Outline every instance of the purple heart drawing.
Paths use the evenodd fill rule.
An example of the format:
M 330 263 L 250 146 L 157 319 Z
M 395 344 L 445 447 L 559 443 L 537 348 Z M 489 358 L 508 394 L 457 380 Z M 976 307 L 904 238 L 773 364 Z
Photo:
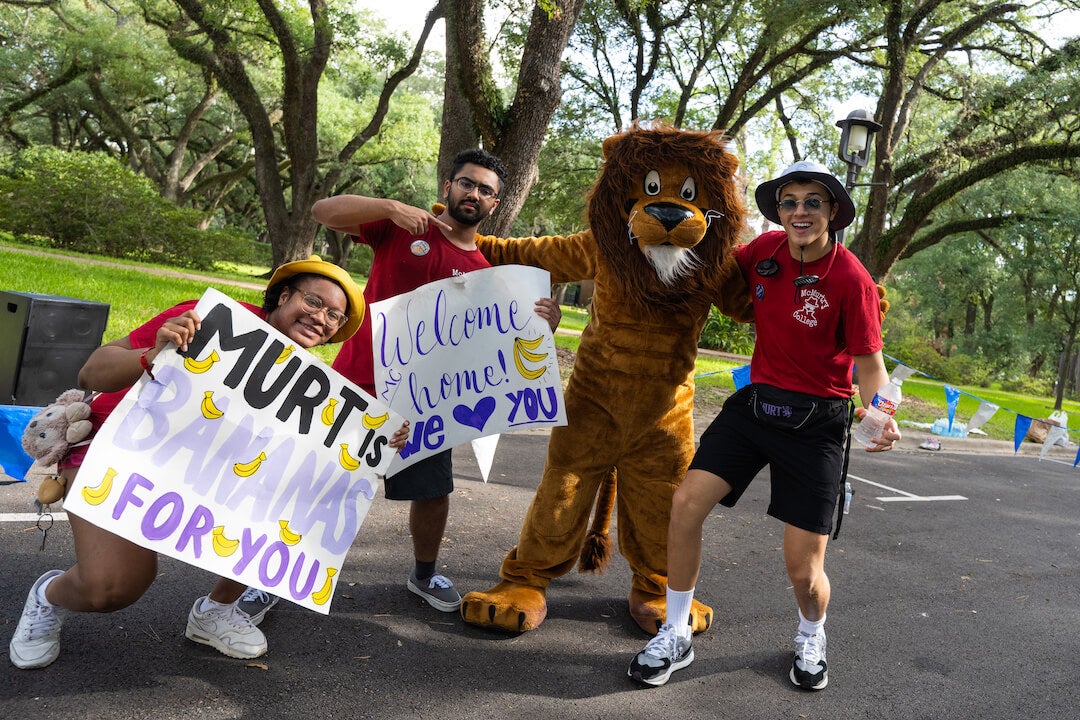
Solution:
M 471 408 L 466 405 L 457 405 L 453 411 L 453 417 L 459 424 L 473 427 L 479 430 L 482 430 L 487 420 L 495 410 L 496 402 L 494 398 L 490 397 L 485 397 L 480 399 L 474 408 Z

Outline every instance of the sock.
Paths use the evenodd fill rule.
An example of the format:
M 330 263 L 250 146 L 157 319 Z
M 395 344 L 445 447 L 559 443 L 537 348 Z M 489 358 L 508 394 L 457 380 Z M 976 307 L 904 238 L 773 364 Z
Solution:
M 51 578 L 39 585 L 36 591 L 37 599 L 44 604 L 50 607 L 57 607 L 46 598 L 46 589 L 56 577 L 60 577 L 58 575 Z
M 799 609 L 799 632 L 805 635 L 810 636 L 819 633 L 822 629 L 826 619 L 825 615 L 816 621 L 807 620 Z
M 690 637 L 692 633 L 689 624 L 694 592 L 693 588 L 687 591 L 674 591 L 669 586 L 666 592 L 667 612 L 667 622 L 673 625 L 680 637 Z
M 422 581 L 430 578 L 435 574 L 436 562 L 438 561 L 422 562 L 417 560 L 415 563 L 415 573 L 417 580 Z
M 220 603 L 211 599 L 208 595 L 202 599 L 199 610 L 200 613 L 204 613 L 215 607 L 220 608 L 225 608 L 236 603 Z

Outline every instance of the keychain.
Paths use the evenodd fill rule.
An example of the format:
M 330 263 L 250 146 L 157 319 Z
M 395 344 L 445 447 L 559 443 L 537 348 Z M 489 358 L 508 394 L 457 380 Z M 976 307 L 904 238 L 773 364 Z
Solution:
M 35 505 L 38 511 L 38 517 L 36 522 L 36 526 L 41 538 L 41 544 L 39 548 L 39 553 L 44 551 L 48 531 L 52 527 L 54 520 L 51 511 L 51 505 L 47 504 L 43 505 L 40 501 L 35 500 Z

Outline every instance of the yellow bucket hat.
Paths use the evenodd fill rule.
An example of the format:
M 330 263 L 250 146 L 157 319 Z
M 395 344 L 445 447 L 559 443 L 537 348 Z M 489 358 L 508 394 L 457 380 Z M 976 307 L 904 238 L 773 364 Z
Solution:
M 362 291 L 346 270 L 331 262 L 325 261 L 313 254 L 308 259 L 282 264 L 274 272 L 267 286 L 269 288 L 280 282 L 297 275 L 304 274 L 318 275 L 331 280 L 338 284 L 346 295 L 348 303 L 348 320 L 329 340 L 333 343 L 343 342 L 352 336 L 359 329 L 365 313 L 366 305 Z

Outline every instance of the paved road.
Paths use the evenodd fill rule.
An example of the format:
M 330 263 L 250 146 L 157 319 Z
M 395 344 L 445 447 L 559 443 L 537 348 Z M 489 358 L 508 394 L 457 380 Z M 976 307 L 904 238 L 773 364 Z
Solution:
M 625 665 L 646 640 L 626 613 L 628 571 L 619 556 L 603 576 L 569 575 L 551 586 L 548 619 L 538 630 L 517 637 L 484 631 L 426 607 L 403 588 L 410 561 L 404 505 L 377 501 L 351 551 L 328 618 L 282 602 L 263 623 L 272 649 L 255 667 L 184 639 L 184 620 L 192 600 L 211 586 L 208 574 L 165 557 L 157 583 L 136 606 L 108 616 L 72 616 L 65 625 L 61 658 L 46 670 L 22 671 L 0 663 L 0 706 L 3 718 L 276 718 L 289 717 L 490 719 L 529 716 L 541 718 L 903 718 L 1074 718 L 1078 702 L 1076 648 L 1080 614 L 1080 472 L 1064 462 L 1021 455 L 960 453 L 936 452 L 902 449 L 883 456 L 852 458 L 856 501 L 827 560 L 834 591 L 829 622 L 830 687 L 821 693 L 798 692 L 785 679 L 796 616 L 780 554 L 780 524 L 764 516 L 768 484 L 759 479 L 735 510 L 718 508 L 704 529 L 705 565 L 698 596 L 716 608 L 715 627 L 695 640 L 697 660 L 661 689 L 639 688 L 625 677 Z M 457 451 L 458 486 L 443 556 L 445 571 L 463 589 L 482 589 L 493 583 L 502 554 L 513 544 L 543 461 L 546 435 L 524 434 L 503 437 L 489 484 L 483 484 L 468 451 Z M 0 636 L 9 639 L 29 585 L 43 570 L 71 563 L 70 530 L 61 522 L 41 553 L 30 521 L 0 521 Z M 32 489 L 23 484 L 0 487 L 0 513 L 24 511 Z

